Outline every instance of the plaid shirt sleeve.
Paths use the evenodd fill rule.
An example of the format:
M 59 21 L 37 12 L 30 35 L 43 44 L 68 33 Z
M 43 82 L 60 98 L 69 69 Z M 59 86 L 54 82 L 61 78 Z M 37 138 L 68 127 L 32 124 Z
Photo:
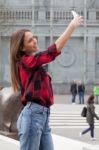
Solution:
M 59 55 L 60 55 L 61 52 L 57 52 L 56 45 L 57 44 L 54 44 L 50 46 L 50 48 L 49 46 L 47 50 L 39 53 L 34 56 L 32 55 L 33 56 L 24 55 L 21 60 L 22 62 L 23 64 L 24 62 L 25 67 L 30 68 L 32 68 L 40 66 L 44 64 L 46 64 L 52 61 Z

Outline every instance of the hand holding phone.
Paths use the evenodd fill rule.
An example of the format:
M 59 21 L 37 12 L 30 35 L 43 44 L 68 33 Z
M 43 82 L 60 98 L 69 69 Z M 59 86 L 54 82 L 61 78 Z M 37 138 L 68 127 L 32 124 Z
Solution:
M 84 17 L 79 15 L 79 14 L 72 10 L 71 12 L 73 16 L 73 20 L 71 21 L 74 26 L 76 27 L 80 25 L 83 25 L 83 20 L 84 22 L 83 18 Z

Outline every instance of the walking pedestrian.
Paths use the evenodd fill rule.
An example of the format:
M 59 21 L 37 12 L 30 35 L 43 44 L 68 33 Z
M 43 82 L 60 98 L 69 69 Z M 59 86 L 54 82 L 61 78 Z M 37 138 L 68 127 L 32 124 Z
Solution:
M 97 83 L 93 88 L 93 93 L 95 97 L 95 104 L 99 104 L 99 85 Z
M 80 136 L 81 136 L 87 133 L 88 132 L 90 132 L 91 140 L 96 140 L 95 136 L 94 135 L 94 127 L 95 127 L 94 123 L 94 119 L 95 117 L 98 121 L 99 119 L 99 118 L 95 112 L 94 99 L 94 95 L 90 95 L 87 101 L 87 114 L 86 119 L 89 126 L 88 128 L 81 132 L 80 131 Z
M 22 110 L 17 122 L 17 125 L 20 143 L 20 149 L 23 150 L 53 150 L 53 143 L 51 134 L 51 130 L 49 126 L 50 107 L 54 103 L 53 98 L 53 93 L 51 83 L 51 78 L 43 67 L 43 65 L 51 62 L 56 59 L 55 58 L 61 54 L 61 51 L 69 39 L 74 30 L 83 22 L 83 18 L 81 16 L 77 16 L 71 21 L 69 25 L 61 36 L 56 40 L 54 44 L 48 47 L 47 50 L 39 53 L 35 53 L 39 50 L 37 41 L 30 30 L 24 29 L 19 30 L 12 34 L 11 38 L 10 47 L 10 58 L 11 72 L 11 76 L 12 86 L 15 92 L 21 90 L 21 99 L 23 106 L 24 104 L 24 109 Z

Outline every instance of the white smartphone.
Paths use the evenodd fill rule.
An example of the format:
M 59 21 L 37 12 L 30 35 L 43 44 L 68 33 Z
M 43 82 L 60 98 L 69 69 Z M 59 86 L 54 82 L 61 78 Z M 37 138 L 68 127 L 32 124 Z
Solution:
M 79 14 L 72 10 L 71 12 L 74 18 L 78 16 L 79 16 Z

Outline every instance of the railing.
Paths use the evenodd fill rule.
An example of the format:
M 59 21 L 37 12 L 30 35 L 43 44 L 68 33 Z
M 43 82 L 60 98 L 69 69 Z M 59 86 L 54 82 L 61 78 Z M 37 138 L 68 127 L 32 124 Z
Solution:
M 23 22 L 24 25 L 24 22 L 28 22 L 26 23 L 30 22 L 31 24 L 32 16 L 32 12 L 30 8 L 30 10 L 26 9 L 28 10 L 0 10 L 0 21 L 1 25 L 6 25 L 10 24 L 13 25 L 17 23 Z
M 40 15 L 40 13 L 42 9 L 42 8 L 35 7 L 29 6 L 31 7 L 23 8 L 17 7 L 9 9 L 8 8 L 4 9 L 6 8 L 0 8 L 0 24 L 3 25 L 8 25 L 8 23 L 12 25 L 23 24 L 25 23 L 31 25 L 34 20 L 34 24 L 43 25 L 43 24 L 45 25 L 50 24 L 50 21 L 52 21 L 53 25 L 56 24 L 61 24 L 59 25 L 63 24 L 63 25 L 69 22 L 72 18 L 73 17 L 71 13 L 72 8 L 43 8 L 43 12 L 45 17 L 42 17 L 42 15 Z M 94 10 L 95 16 L 97 16 L 93 19 L 95 20 L 89 20 L 89 13 L 94 11 L 90 9 L 91 10 L 87 10 L 87 20 L 86 22 L 90 25 L 99 25 L 99 10 Z M 76 8 L 73 10 L 76 10 L 79 14 L 80 15 L 84 15 L 84 9 L 82 8 Z M 51 10 L 52 12 L 52 17 L 51 14 Z M 34 10 L 31 9 L 35 8 L 34 9 Z M 34 18 L 32 17 L 34 16 Z M 34 12 L 34 15 L 33 14 Z

